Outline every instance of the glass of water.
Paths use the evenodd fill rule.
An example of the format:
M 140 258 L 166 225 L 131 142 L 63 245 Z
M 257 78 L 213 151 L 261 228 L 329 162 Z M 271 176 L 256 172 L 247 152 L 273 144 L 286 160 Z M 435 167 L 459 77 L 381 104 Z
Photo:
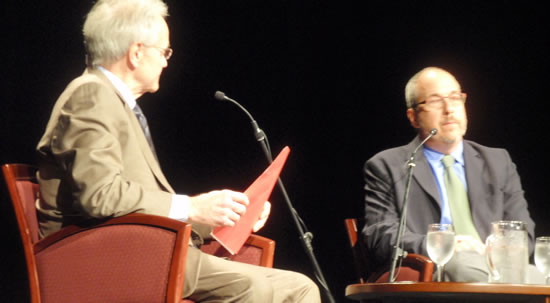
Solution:
M 455 233 L 452 224 L 431 224 L 428 226 L 427 241 L 427 249 L 429 257 L 436 263 L 437 269 L 437 282 L 441 282 L 444 266 L 453 256 L 455 244 Z
M 546 280 L 546 284 L 550 284 L 550 237 L 537 237 L 535 247 L 535 263 L 538 270 L 545 276 Z

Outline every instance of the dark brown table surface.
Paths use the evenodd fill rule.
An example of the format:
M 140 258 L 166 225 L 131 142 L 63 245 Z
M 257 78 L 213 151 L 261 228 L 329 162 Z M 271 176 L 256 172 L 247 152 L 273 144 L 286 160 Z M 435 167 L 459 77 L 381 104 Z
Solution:
M 448 303 L 463 302 L 467 303 L 488 302 L 508 303 L 509 302 L 531 302 L 550 303 L 550 286 L 540 285 L 500 284 L 476 283 L 436 282 L 397 282 L 395 283 L 369 283 L 348 285 L 345 292 L 348 299 L 364 302 L 378 302 L 382 303 L 391 302 L 404 302 L 416 303 L 441 302 Z

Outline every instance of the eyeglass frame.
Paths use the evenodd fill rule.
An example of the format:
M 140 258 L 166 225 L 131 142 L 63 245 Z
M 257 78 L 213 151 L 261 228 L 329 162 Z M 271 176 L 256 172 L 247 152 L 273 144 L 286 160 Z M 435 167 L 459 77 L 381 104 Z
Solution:
M 146 47 L 150 48 L 154 48 L 160 51 L 163 57 L 168 61 L 171 57 L 173 53 L 173 49 L 169 47 L 165 48 L 159 47 L 160 46 L 155 46 L 143 45 Z
M 424 104 L 428 107 L 428 108 L 437 110 L 438 109 L 442 109 L 445 101 L 446 100 L 448 99 L 453 95 L 458 93 L 451 93 L 450 95 L 444 96 L 435 95 L 431 96 L 428 97 L 422 101 L 418 102 L 415 102 L 412 107 L 415 110 L 417 110 L 418 106 Z M 437 102 L 442 105 L 441 106 L 436 108 L 432 107 L 427 103 L 427 98 L 438 97 L 440 99 L 439 100 L 433 102 Z M 460 96 L 460 100 L 462 104 L 465 104 L 467 98 L 467 94 L 463 92 L 461 92 L 457 94 L 461 95 Z M 453 104 L 454 106 L 458 105 L 458 103 L 457 104 Z

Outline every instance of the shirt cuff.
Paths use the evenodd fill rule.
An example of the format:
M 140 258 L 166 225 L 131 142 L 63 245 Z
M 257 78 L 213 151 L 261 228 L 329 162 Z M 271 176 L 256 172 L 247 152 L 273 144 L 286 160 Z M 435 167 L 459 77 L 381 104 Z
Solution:
M 188 219 L 189 214 L 190 202 L 189 196 L 185 195 L 173 195 L 172 198 L 172 204 L 169 213 L 168 217 L 172 219 L 176 219 L 177 220 L 186 222 Z

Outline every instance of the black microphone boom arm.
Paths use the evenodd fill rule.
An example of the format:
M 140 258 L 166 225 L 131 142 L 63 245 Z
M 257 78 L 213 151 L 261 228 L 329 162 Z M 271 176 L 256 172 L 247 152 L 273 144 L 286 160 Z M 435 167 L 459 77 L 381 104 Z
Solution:
M 313 248 L 311 244 L 311 241 L 313 237 L 312 233 L 306 230 L 304 222 L 299 216 L 292 204 L 282 181 L 279 177 L 277 183 L 296 225 L 299 232 L 302 243 L 307 255 L 312 263 L 316 278 L 322 289 L 323 289 L 330 303 L 335 303 L 334 299 L 313 252 Z M 263 131 L 259 127 L 257 123 L 249 112 L 244 107 L 234 100 L 226 96 L 223 92 L 217 91 L 215 94 L 215 99 L 222 101 L 229 101 L 235 104 L 248 115 L 251 121 L 255 137 L 260 143 L 262 149 L 269 163 L 272 163 L 272 156 L 267 137 Z
M 408 173 L 405 190 L 404 194 L 400 221 L 398 229 L 396 243 L 394 246 L 392 257 L 392 261 L 388 278 L 388 280 L 390 283 L 395 281 L 396 277 L 395 272 L 397 265 L 398 260 L 407 256 L 407 252 L 403 250 L 402 245 L 402 238 L 405 231 L 408 202 L 409 191 L 415 165 L 415 160 L 416 154 L 420 147 L 424 146 L 424 143 L 437 134 L 437 129 L 434 128 L 430 130 L 429 134 L 414 150 L 411 156 L 407 162 L 408 169 Z

